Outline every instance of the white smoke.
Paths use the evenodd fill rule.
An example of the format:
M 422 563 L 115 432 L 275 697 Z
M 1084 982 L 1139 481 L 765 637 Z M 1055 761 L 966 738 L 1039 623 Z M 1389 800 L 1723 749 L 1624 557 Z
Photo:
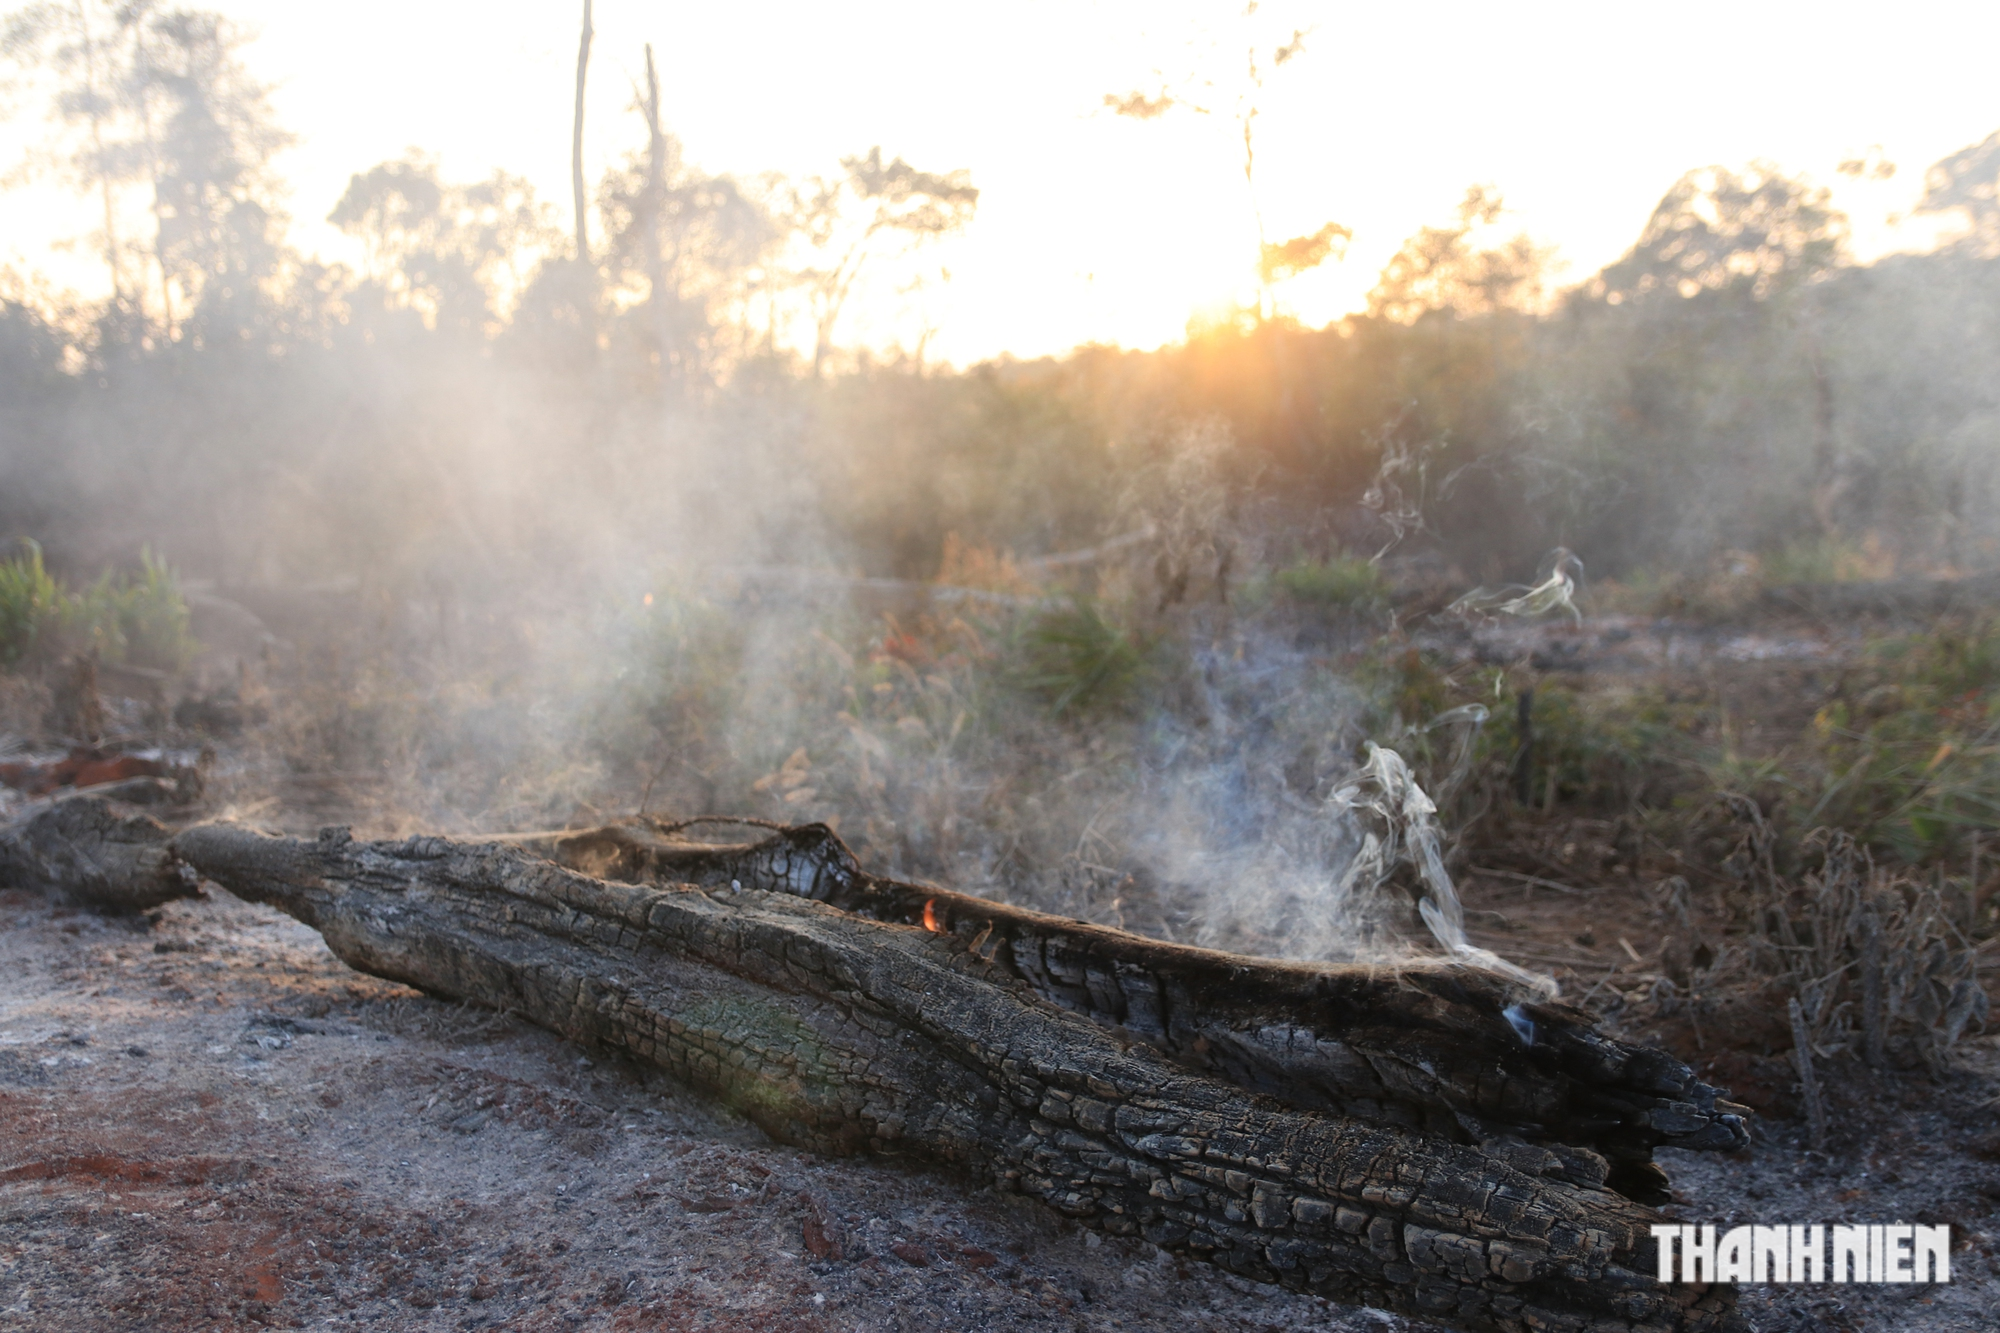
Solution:
M 1368 741 L 1366 762 L 1328 797 L 1328 807 L 1360 818 L 1364 830 L 1360 847 L 1335 886 L 1336 900 L 1377 894 L 1400 864 L 1412 865 L 1425 889 L 1417 910 L 1435 940 L 1454 959 L 1499 972 L 1553 999 L 1557 989 L 1553 979 L 1521 968 L 1471 944 L 1466 935 L 1461 901 L 1445 866 L 1436 805 L 1418 783 L 1401 754 Z
M 1583 574 L 1582 561 L 1566 548 L 1556 547 L 1544 561 L 1544 573 L 1533 586 L 1509 585 L 1496 589 L 1476 588 L 1460 597 L 1447 608 L 1447 613 L 1465 617 L 1507 616 L 1530 620 L 1557 611 L 1568 614 L 1580 626 L 1583 616 L 1573 601 Z

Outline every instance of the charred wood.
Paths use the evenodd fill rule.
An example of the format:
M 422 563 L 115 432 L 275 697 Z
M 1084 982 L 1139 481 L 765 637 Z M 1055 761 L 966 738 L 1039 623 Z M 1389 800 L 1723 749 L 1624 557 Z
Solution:
M 1606 1185 L 1642 1202 L 1666 1202 L 1666 1177 L 1651 1161 L 1655 1146 L 1732 1151 L 1748 1145 L 1747 1109 L 1731 1104 L 1670 1055 L 1603 1037 L 1587 1012 L 1525 994 L 1495 974 L 1452 966 L 1394 968 L 1287 963 L 1177 945 L 951 892 L 867 875 L 839 839 L 822 824 L 779 830 L 756 842 L 722 847 L 686 842 L 668 826 L 638 821 L 548 839 L 542 849 L 588 874 L 628 881 L 755 889 L 816 899 L 872 920 L 919 926 L 947 936 L 1009 982 L 1129 1039 L 1146 1042 L 1181 1063 L 1293 1106 L 1413 1129 L 1544 1163 L 1540 1169 L 1587 1186 Z
M 39 888 L 76 903 L 109 912 L 137 912 L 196 892 L 195 879 L 183 875 L 170 847 L 171 829 L 131 806 L 160 803 L 173 797 L 173 785 L 158 778 L 141 777 L 114 784 L 125 801 L 114 802 L 99 795 L 78 795 L 55 800 L 0 828 L 0 884 Z
M 329 829 L 313 842 L 212 823 L 171 834 L 156 822 L 78 797 L 64 815 L 69 855 L 38 862 L 46 882 L 81 876 L 105 893 L 121 870 L 153 887 L 199 877 L 311 924 L 349 965 L 450 998 L 490 1006 L 663 1069 L 745 1114 L 779 1139 L 818 1151 L 911 1154 L 1036 1198 L 1088 1227 L 1147 1240 L 1265 1282 L 1492 1330 L 1735 1330 L 1732 1288 L 1658 1285 L 1649 1227 L 1660 1215 L 1604 1186 L 1591 1148 L 1482 1134 L 1491 1124 L 1451 1108 L 1454 1100 L 1500 1109 L 1561 1103 L 1593 1068 L 1618 1097 L 1642 1097 L 1646 1078 L 1685 1095 L 1691 1080 L 1662 1057 L 1608 1043 L 1562 1006 L 1515 1006 L 1502 980 L 1447 966 L 1390 971 L 1284 964 L 1189 950 L 861 874 L 830 832 L 808 826 L 737 848 L 647 846 L 652 866 L 600 866 L 660 883 L 617 882 L 582 873 L 525 848 L 427 838 L 372 844 Z M 1416 1124 L 1351 1112 L 1355 1074 L 1325 1075 L 1298 1038 L 1258 1038 L 1276 1020 L 1372 1060 L 1396 1053 L 1414 1070 L 1448 1056 L 1445 1075 L 1371 1075 Z M 576 861 L 671 839 L 627 829 L 547 849 Z M 84 858 L 94 828 L 125 853 Z M 1486 1082 L 1513 1092 L 1481 1093 L 1471 1072 L 1485 1060 Z M 1554 1051 L 1545 1068 L 1504 1053 Z
M 510 1010 L 574 1039 L 605 1045 L 666 1070 L 743 1112 L 779 1139 L 823 1152 L 905 1152 L 955 1166 L 1112 1234 L 1136 1235 L 1259 1280 L 1492 1329 L 1699 1329 L 1735 1327 L 1732 1290 L 1657 1285 L 1648 1227 L 1658 1214 L 1610 1191 L 1576 1183 L 1566 1161 L 1486 1150 L 1419 1130 L 1300 1108 L 1192 1068 L 1042 995 L 1014 970 L 954 931 L 867 917 L 823 900 L 745 883 L 644 885 L 595 879 L 516 848 L 426 838 L 362 844 L 333 829 L 314 843 L 205 824 L 174 839 L 180 859 L 243 898 L 270 903 L 315 927 L 350 965 L 449 997 Z M 771 874 L 821 873 L 789 858 Z

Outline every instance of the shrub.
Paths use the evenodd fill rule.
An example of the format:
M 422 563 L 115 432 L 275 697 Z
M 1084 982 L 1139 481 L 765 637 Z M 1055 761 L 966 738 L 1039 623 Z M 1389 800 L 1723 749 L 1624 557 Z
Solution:
M 1325 562 L 1303 560 L 1275 572 L 1273 581 L 1279 590 L 1294 602 L 1303 605 L 1360 612 L 1378 612 L 1388 606 L 1388 585 L 1378 565 L 1363 558 L 1341 557 Z
M 0 564 L 0 667 L 11 668 L 17 665 L 36 647 L 38 638 L 46 631 L 59 611 L 63 595 L 59 585 L 45 570 L 40 546 L 32 541 L 24 541 L 25 553 Z
M 1814 721 L 1814 751 L 1795 778 L 1810 804 L 1800 823 L 1828 823 L 1849 830 L 1863 843 L 1889 848 L 1906 861 L 1922 863 L 1947 854 L 1970 832 L 1990 828 L 2000 816 L 2000 762 L 1993 741 L 2000 719 L 1994 691 L 2000 680 L 2000 625 L 1992 622 L 1897 638 L 1876 646 L 1865 669 L 1853 674 Z
M 181 670 L 192 658 L 197 646 L 191 630 L 189 610 L 176 576 L 164 559 L 144 550 L 140 574 L 107 591 L 124 644 L 124 660 L 132 664 L 167 671 Z
M 1832 583 L 1887 578 L 1894 572 L 1893 563 L 1884 552 L 1866 545 L 1831 537 L 1820 536 L 1797 539 L 1762 557 L 1761 564 L 1764 581 L 1773 586 Z
M 34 659 L 46 660 L 88 650 L 104 661 L 174 671 L 186 666 L 195 649 L 186 603 L 171 567 L 145 551 L 140 574 L 120 578 L 109 572 L 79 591 L 71 591 L 46 570 L 39 545 L 25 540 L 23 553 L 0 565 L 0 668 L 14 668 Z
M 1117 707 L 1131 702 L 1145 671 L 1147 652 L 1130 634 L 1108 621 L 1093 600 L 1079 596 L 1066 603 L 1047 607 L 1030 616 L 1019 633 L 1014 678 L 1021 688 L 1045 701 L 1056 716 Z

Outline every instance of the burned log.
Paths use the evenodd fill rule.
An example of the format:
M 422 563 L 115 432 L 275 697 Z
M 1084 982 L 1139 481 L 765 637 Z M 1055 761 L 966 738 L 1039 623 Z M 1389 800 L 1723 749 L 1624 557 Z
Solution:
M 731 848 L 685 844 L 645 824 L 591 831 L 531 849 L 428 838 L 364 844 L 335 829 L 310 842 L 214 823 L 179 832 L 101 801 L 75 797 L 0 836 L 0 870 L 103 903 L 127 903 L 206 879 L 304 920 L 352 967 L 512 1013 L 658 1067 L 739 1110 L 779 1139 L 820 1151 L 902 1153 L 952 1166 L 1114 1235 L 1136 1235 L 1262 1281 L 1489 1329 L 1737 1329 L 1732 1288 L 1657 1285 L 1649 1208 L 1608 1188 L 1605 1156 L 1560 1134 L 1623 1151 L 1648 1140 L 1734 1147 L 1742 1130 L 1731 1109 L 1666 1057 L 1607 1041 L 1580 1012 L 1510 996 L 1505 979 L 1446 964 L 1391 970 L 1275 963 L 1183 948 L 863 874 L 833 835 L 813 825 Z M 553 856 L 637 882 L 613 882 L 557 863 Z M 1620 1133 L 1585 1110 L 1623 1113 Z
M 171 829 L 132 806 L 162 801 L 171 795 L 171 785 L 158 778 L 140 777 L 113 784 L 125 801 L 106 800 L 102 794 L 59 798 L 0 828 L 0 884 L 40 887 L 78 904 L 113 913 L 141 911 L 196 892 L 196 879 L 184 875 L 170 848 Z
M 247 899 L 271 904 L 314 927 L 351 966 L 452 998 L 512 1011 L 574 1039 L 601 1044 L 663 1069 L 743 1112 L 779 1139 L 822 1152 L 910 1152 L 1039 1199 L 1083 1224 L 1204 1258 L 1245 1276 L 1342 1299 L 1437 1316 L 1475 1329 L 1717 1329 L 1737 1327 L 1730 1288 L 1663 1287 L 1654 1282 L 1650 1208 L 1580 1180 L 1575 1160 L 1514 1145 L 1487 1149 L 1417 1128 L 1302 1107 L 1187 1064 L 1149 1042 L 1055 1001 L 998 950 L 940 920 L 933 892 L 930 927 L 861 912 L 733 875 L 734 883 L 649 885 L 598 879 L 515 847 L 427 838 L 368 844 L 331 829 L 312 842 L 211 823 L 179 833 L 172 849 L 190 869 Z M 1420 996 L 1490 993 L 1461 969 L 1438 967 L 1397 974 Z M 824 875 L 827 862 L 791 858 L 785 845 L 760 848 L 769 876 Z M 1398 994 L 1392 977 L 1350 997 Z M 1038 938 L 1029 920 L 1012 939 Z
M 682 840 L 676 826 L 634 821 L 531 843 L 585 873 L 627 881 L 752 889 L 809 897 L 873 920 L 918 926 L 949 936 L 1028 991 L 1189 1065 L 1299 1108 L 1407 1127 L 1537 1163 L 1537 1169 L 1588 1186 L 1605 1185 L 1641 1202 L 1667 1202 L 1666 1177 L 1651 1160 L 1655 1146 L 1734 1151 L 1748 1145 L 1747 1109 L 1730 1103 L 1666 1053 L 1605 1038 L 1584 1011 L 1523 995 L 1502 976 L 1462 967 L 1379 968 L 1287 963 L 1171 944 L 935 888 L 870 876 L 823 824 L 778 830 L 751 844 L 709 845 Z

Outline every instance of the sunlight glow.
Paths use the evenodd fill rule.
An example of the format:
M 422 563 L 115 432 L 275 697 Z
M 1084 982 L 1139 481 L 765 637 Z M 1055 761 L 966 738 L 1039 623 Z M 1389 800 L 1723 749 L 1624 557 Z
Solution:
M 1400 6 L 1266 3 L 1249 29 L 1234 6 L 1178 0 L 969 7 L 906 3 L 677 7 L 599 0 L 586 132 L 590 179 L 645 141 L 633 106 L 647 41 L 660 58 L 666 121 L 691 160 L 714 172 L 813 174 L 875 144 L 929 171 L 967 168 L 983 194 L 970 232 L 924 255 L 933 280 L 919 303 L 878 288 L 858 300 L 851 336 L 907 342 L 916 323 L 935 329 L 930 353 L 961 364 L 1004 352 L 1030 357 L 1093 341 L 1145 347 L 1180 338 L 1191 314 L 1255 297 L 1256 217 L 1243 177 L 1241 125 L 1231 110 L 1247 40 L 1305 30 L 1304 47 L 1256 93 L 1257 203 L 1274 242 L 1338 221 L 1355 233 L 1347 256 L 1281 285 L 1277 307 L 1315 325 L 1362 307 L 1383 263 L 1417 227 L 1445 219 L 1470 183 L 1493 183 L 1507 198 L 1512 226 L 1558 246 L 1574 282 L 1620 255 L 1666 187 L 1686 169 L 1766 158 L 1834 187 L 1862 256 L 1928 245 L 1936 227 L 1898 222 L 1919 194 L 1924 165 L 2000 126 L 1986 55 L 2000 38 L 2000 12 L 1932 3 L 1828 17 L 1820 5 L 1687 3 L 1673 13 L 1681 32 L 1727 33 L 1740 58 L 1692 60 L 1686 43 L 1658 40 L 1658 13 L 1595 4 L 1434 5 L 1420 25 Z M 259 36 L 247 57 L 300 142 L 277 163 L 290 184 L 293 243 L 325 258 L 357 262 L 356 246 L 323 220 L 351 174 L 417 146 L 441 156 L 448 179 L 474 180 L 500 167 L 526 176 L 567 221 L 574 6 L 501 0 L 483 7 L 354 0 L 339 15 L 279 0 L 215 0 Z M 0 261 L 89 295 L 105 282 L 88 248 L 60 241 L 92 226 L 90 209 L 47 179 L 18 176 L 0 200 Z M 1177 89 L 1214 105 L 1137 120 L 1112 114 L 1105 95 Z M 0 158 L 18 168 L 43 128 L 19 88 Z M 1834 166 L 1876 144 L 1902 169 L 1887 180 L 1841 178 Z

